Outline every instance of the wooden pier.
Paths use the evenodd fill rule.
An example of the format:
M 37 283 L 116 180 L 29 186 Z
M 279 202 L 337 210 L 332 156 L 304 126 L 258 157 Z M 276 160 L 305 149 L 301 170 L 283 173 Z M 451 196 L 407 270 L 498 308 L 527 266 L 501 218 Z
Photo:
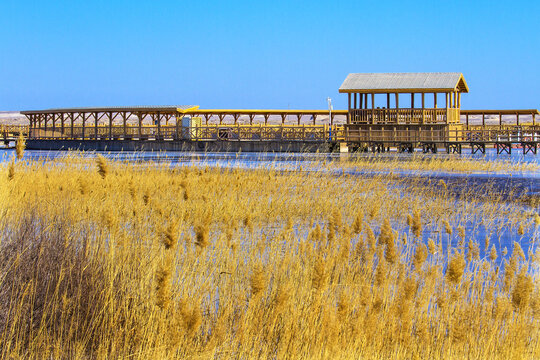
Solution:
M 461 95 L 470 91 L 461 73 L 394 73 L 388 74 L 349 74 L 338 91 L 348 94 L 348 110 L 272 110 L 250 109 L 201 109 L 197 106 L 159 106 L 53 109 L 21 112 L 29 119 L 27 147 L 31 149 L 108 149 L 139 150 L 143 149 L 237 151 L 330 151 L 340 149 L 383 152 L 393 148 L 400 152 L 413 152 L 416 148 L 426 152 L 446 151 L 450 153 L 460 153 L 467 148 L 473 153 L 485 153 L 486 148 L 493 147 L 500 153 L 511 153 L 513 149 L 520 148 L 525 153 L 537 154 L 540 143 L 540 126 L 535 123 L 538 110 L 461 110 Z

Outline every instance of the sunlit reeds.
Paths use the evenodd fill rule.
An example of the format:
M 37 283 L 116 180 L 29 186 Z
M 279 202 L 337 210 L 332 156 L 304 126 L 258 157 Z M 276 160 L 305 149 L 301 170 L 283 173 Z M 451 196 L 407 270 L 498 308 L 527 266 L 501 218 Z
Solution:
M 367 177 L 321 172 L 191 167 L 172 167 L 167 164 L 128 164 L 99 157 L 92 161 L 74 156 L 58 162 L 13 162 L 2 165 L 3 179 L 0 188 L 0 358 L 30 358 L 366 358 L 446 359 L 450 358 L 531 359 L 540 358 L 540 300 L 538 236 L 538 201 L 533 198 L 524 203 L 522 194 L 500 194 L 488 186 L 474 189 L 385 174 Z

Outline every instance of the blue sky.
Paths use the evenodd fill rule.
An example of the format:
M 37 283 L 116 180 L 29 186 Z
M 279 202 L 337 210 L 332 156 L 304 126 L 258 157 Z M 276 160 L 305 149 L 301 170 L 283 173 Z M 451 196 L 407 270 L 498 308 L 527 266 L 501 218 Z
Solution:
M 388 1 L 174 1 L 24 1 L 0 0 L 0 110 L 16 110 L 80 106 L 197 104 L 204 108 L 262 108 L 321 109 L 326 107 L 326 97 L 332 97 L 336 108 L 346 108 L 346 95 L 337 92 L 348 72 L 463 72 L 471 91 L 462 98 L 462 108 L 539 108 L 540 60 L 539 1 Z

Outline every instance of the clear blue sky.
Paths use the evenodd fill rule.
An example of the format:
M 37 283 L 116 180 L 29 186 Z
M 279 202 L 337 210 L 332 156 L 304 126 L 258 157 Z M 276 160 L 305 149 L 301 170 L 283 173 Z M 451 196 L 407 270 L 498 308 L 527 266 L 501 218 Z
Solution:
M 539 108 L 540 60 L 540 2 L 535 0 L 493 1 L 383 1 L 150 1 L 64 1 L 0 0 L 0 110 L 18 110 L 57 107 L 124 105 L 197 104 L 204 108 L 325 108 L 328 95 L 334 99 L 335 108 L 346 108 L 346 95 L 337 92 L 348 72 L 463 72 L 471 91 L 462 97 L 462 108 Z

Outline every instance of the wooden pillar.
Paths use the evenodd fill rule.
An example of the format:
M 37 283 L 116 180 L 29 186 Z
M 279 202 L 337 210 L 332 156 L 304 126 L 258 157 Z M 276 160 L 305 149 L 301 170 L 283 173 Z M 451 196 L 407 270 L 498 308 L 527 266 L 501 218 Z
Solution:
M 138 122 L 138 131 L 139 141 L 142 137 L 142 127 L 143 115 L 140 111 L 138 114 L 137 112 Z
M 499 113 L 499 128 L 502 129 L 502 113 Z
M 265 114 L 263 115 L 265 120 L 265 125 L 267 125 L 268 119 L 270 115 L 269 114 Z
M 414 109 L 415 107 L 415 93 L 411 93 L 411 108 Z
M 357 94 L 355 93 L 353 93 L 353 97 L 354 101 L 353 108 L 356 109 L 357 109 Z
M 358 94 L 359 98 L 359 109 L 362 109 L 363 108 L 364 98 L 363 94 L 358 93 L 360 94 Z
M 436 110 L 437 106 L 437 93 L 432 94 L 434 95 L 434 107 Z
M 390 109 L 390 93 L 387 93 L 387 109 Z
M 482 113 L 482 126 L 485 127 L 485 113 Z
M 449 93 L 447 92 L 445 93 L 446 103 L 446 107 L 448 110 L 449 106 Z
M 61 131 L 62 137 L 64 136 L 65 128 L 65 122 L 64 113 L 62 113 L 60 114 L 61 126 Z
M 158 139 L 160 140 L 162 139 L 161 132 L 161 115 L 158 111 L 155 115 L 157 119 L 157 131 Z
M 109 111 L 109 140 L 112 140 L 112 122 L 113 120 L 112 111 Z
M 399 93 L 395 93 L 395 97 L 396 109 L 399 109 Z
M 368 109 L 368 95 L 366 92 L 364 95 L 364 108 L 367 109 Z
M 251 126 L 253 124 L 254 114 L 249 114 L 250 124 Z
M 297 115 L 298 125 L 300 125 L 302 114 L 297 114 L 296 117 Z
M 53 113 L 52 116 L 52 134 L 53 138 L 55 136 L 56 126 L 55 126 L 57 114 L 55 113 Z
M 534 111 L 532 114 L 532 125 L 534 126 L 536 125 L 535 121 L 535 117 L 536 113 Z
M 283 126 L 287 115 L 283 113 L 281 115 L 282 120 L 282 124 Z
M 347 120 L 347 124 L 350 124 L 350 120 L 351 106 L 351 93 L 348 93 L 348 105 Z M 356 94 L 354 94 L 355 100 L 356 102 Z
M 127 136 L 127 114 L 126 112 L 122 112 L 122 116 L 123 124 L 123 138 L 124 140 Z
M 520 125 L 519 118 L 519 113 L 516 113 L 516 125 L 519 126 Z
M 469 115 L 467 112 L 466 117 L 466 128 L 468 131 L 469 127 Z
M 75 120 L 74 115 L 73 113 L 68 113 L 68 119 L 69 117 L 71 121 L 70 126 L 71 133 L 70 136 L 73 140 L 74 136 L 74 124 Z
M 98 137 L 98 114 L 96 111 L 94 114 L 95 122 L 94 120 L 95 127 L 94 125 L 95 129 L 95 138 L 97 141 Z
M 458 92 L 458 106 L 456 107 L 461 108 L 461 92 Z
M 312 117 L 313 121 L 313 125 L 316 125 L 316 118 L 317 114 L 313 114 Z M 348 121 L 348 116 L 347 119 Z
M 375 93 L 372 93 L 371 96 L 371 109 L 372 119 L 372 123 L 375 123 L 375 110 L 374 112 L 375 106 Z
M 83 112 L 81 115 L 82 115 L 82 138 L 84 141 L 85 135 L 85 129 L 86 117 L 86 113 Z
M 425 93 L 421 93 L 422 110 L 422 125 L 425 121 Z
M 49 114 L 45 114 L 44 119 L 44 129 L 46 135 L 47 130 L 47 126 L 48 118 Z
M 235 126 L 237 123 L 238 119 L 240 115 L 238 114 L 233 114 L 234 122 Z

